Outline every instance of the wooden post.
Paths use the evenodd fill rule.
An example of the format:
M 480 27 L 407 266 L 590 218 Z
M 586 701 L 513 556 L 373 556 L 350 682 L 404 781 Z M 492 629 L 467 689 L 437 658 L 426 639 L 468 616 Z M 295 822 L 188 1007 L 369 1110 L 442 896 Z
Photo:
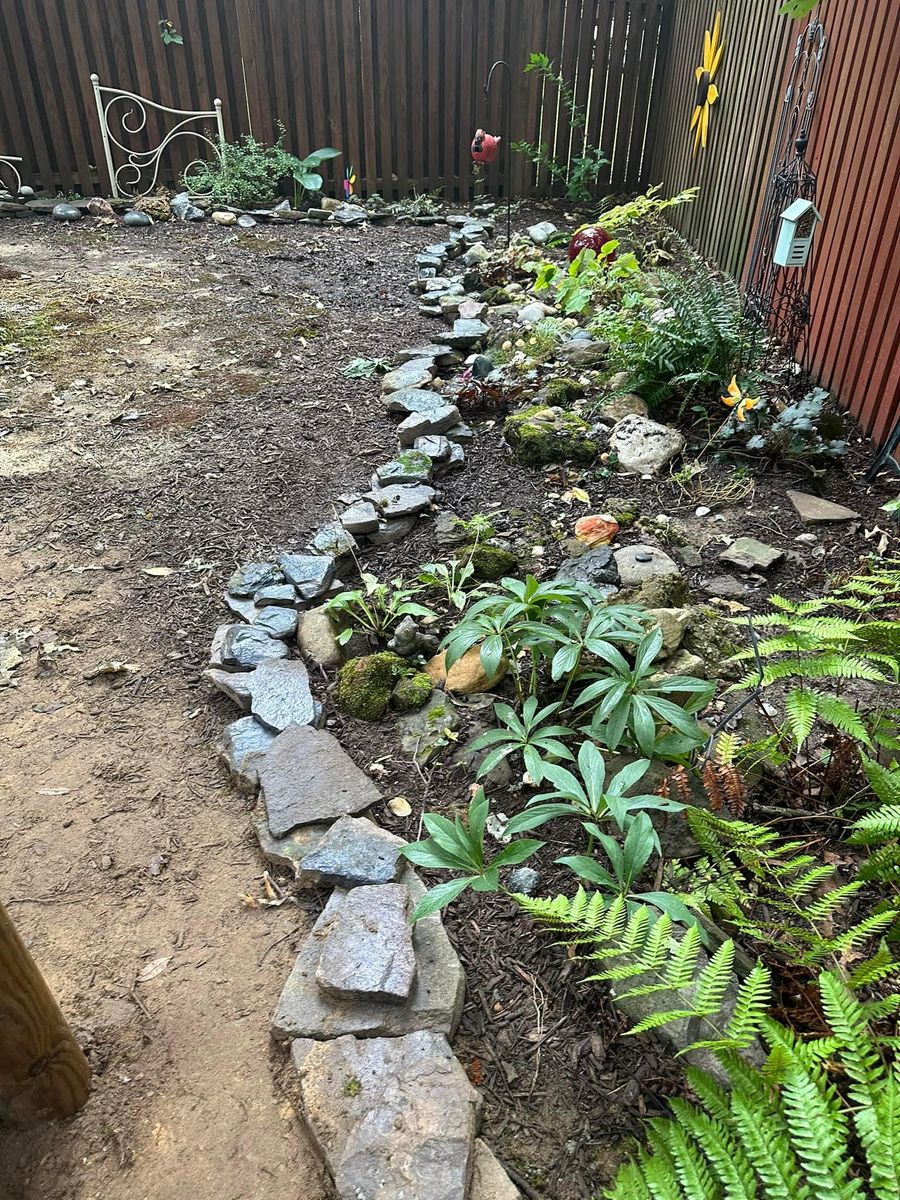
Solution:
M 17 1125 L 69 1117 L 83 1106 L 89 1093 L 91 1070 L 42 976 L 0 902 L 0 1117 Z

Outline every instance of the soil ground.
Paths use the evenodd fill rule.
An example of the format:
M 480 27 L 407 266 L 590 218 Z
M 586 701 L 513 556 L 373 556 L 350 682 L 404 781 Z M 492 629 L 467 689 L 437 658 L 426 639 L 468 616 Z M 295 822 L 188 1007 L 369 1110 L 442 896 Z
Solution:
M 85 223 L 62 229 L 43 220 L 0 223 L 0 297 L 17 315 L 28 353 L 0 355 L 0 631 L 19 630 L 24 659 L 0 697 L 0 893 L 91 1057 L 97 1075 L 91 1101 L 76 1120 L 36 1131 L 0 1133 L 1 1200 L 213 1200 L 323 1200 L 329 1194 L 278 1076 L 282 1060 L 269 1046 L 268 1020 L 293 956 L 319 902 L 258 909 L 240 898 L 262 896 L 261 869 L 246 803 L 232 790 L 215 758 L 215 740 L 232 712 L 201 680 L 224 581 L 238 562 L 301 547 L 341 492 L 360 486 L 395 445 L 374 381 L 345 379 L 340 370 L 352 356 L 386 358 L 434 331 L 407 287 L 416 251 L 435 239 L 435 229 L 411 227 L 334 230 L 262 227 L 243 236 L 207 226 L 157 226 L 145 232 Z M 582 1200 L 612 1172 L 624 1137 L 678 1085 L 679 1071 L 652 1042 L 617 1038 L 622 1023 L 605 999 L 547 938 L 532 934 L 494 897 L 467 897 L 447 921 L 468 972 L 469 998 L 456 1047 L 471 1077 L 486 1092 L 485 1136 L 503 1160 L 530 1179 L 535 1196 Z M 791 593 L 810 591 L 860 558 L 889 489 L 867 489 L 845 465 L 824 493 L 856 507 L 866 520 L 824 534 L 814 551 L 792 542 L 804 528 L 784 498 L 788 477 L 767 476 L 740 504 L 680 491 L 671 481 L 587 480 L 596 512 L 605 493 L 639 496 L 644 513 L 674 515 L 686 543 L 701 552 L 690 578 L 720 573 L 721 535 L 753 534 L 792 552 L 770 583 Z M 508 458 L 496 421 L 482 424 L 466 470 L 447 479 L 442 502 L 462 515 L 499 511 L 498 528 L 543 548 L 533 558 L 539 574 L 554 568 L 573 520 L 585 510 L 563 498 L 568 483 L 525 470 Z M 415 838 L 423 805 L 448 810 L 466 801 L 469 779 L 445 765 L 419 770 L 399 750 L 390 719 L 376 726 L 330 717 L 331 726 L 387 796 L 407 795 L 415 811 L 405 822 L 379 814 L 397 832 Z M 442 555 L 427 521 L 408 541 L 367 554 L 373 569 L 394 575 Z M 712 502 L 723 519 L 712 526 L 693 517 L 695 505 Z M 137 669 L 86 678 L 109 661 Z M 850 462 L 861 467 L 871 449 L 856 441 Z

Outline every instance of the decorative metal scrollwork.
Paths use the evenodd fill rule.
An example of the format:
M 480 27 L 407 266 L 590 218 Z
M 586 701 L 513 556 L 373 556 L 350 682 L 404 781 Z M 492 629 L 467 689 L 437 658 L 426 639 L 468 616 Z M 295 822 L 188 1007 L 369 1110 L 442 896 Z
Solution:
M 14 185 L 7 189 L 13 197 L 17 196 L 22 186 L 21 175 L 18 169 L 14 164 L 23 162 L 21 158 L 7 155 L 0 155 L 0 190 L 4 188 L 6 178 L 11 176 Z M 4 175 L 4 168 L 6 172 Z
M 797 198 L 816 200 L 817 178 L 806 158 L 828 39 L 821 21 L 814 17 L 797 38 L 793 64 L 786 88 L 778 130 L 764 196 L 763 207 L 752 250 L 746 290 L 746 314 L 768 328 L 795 359 L 802 346 L 804 357 L 811 316 L 810 291 L 812 258 L 804 268 L 781 268 L 774 263 L 773 257 L 779 233 L 781 214 Z
M 113 198 L 148 194 L 157 186 L 163 152 L 178 137 L 190 137 L 207 144 L 220 159 L 224 156 L 225 141 L 221 99 L 213 100 L 213 109 L 206 111 L 173 109 L 128 91 L 101 86 L 98 75 L 92 74 L 91 79 L 94 92 Z M 166 133 L 155 147 L 145 150 L 132 149 L 112 133 L 109 114 L 126 100 L 132 104 L 118 119 L 123 135 L 138 135 L 147 129 L 148 108 L 182 118 Z M 196 125 L 211 118 L 216 122 L 217 142 Z M 203 166 L 203 161 L 197 157 L 189 163 L 182 174 L 186 179 L 193 169 Z M 114 147 L 126 155 L 125 161 L 116 166 L 114 158 Z

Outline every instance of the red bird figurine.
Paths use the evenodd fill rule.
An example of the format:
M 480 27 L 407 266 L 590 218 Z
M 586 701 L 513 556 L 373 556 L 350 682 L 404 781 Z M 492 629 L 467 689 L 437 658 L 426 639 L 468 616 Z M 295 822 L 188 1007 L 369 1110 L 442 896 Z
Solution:
M 496 160 L 499 149 L 501 138 L 487 133 L 482 129 L 478 129 L 471 145 L 471 156 L 473 161 L 479 163 L 490 163 Z
M 574 260 L 581 250 L 588 248 L 592 250 L 599 256 L 602 246 L 614 239 L 600 226 L 586 226 L 575 233 L 570 242 L 568 250 L 568 257 L 570 261 Z M 613 262 L 617 258 L 614 251 L 609 257 L 608 261 Z

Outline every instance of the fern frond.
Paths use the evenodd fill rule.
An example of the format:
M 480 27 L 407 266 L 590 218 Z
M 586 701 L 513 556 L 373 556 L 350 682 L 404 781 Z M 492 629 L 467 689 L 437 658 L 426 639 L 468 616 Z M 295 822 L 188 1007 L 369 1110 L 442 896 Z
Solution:
M 788 693 L 785 702 L 785 714 L 788 727 L 791 736 L 798 748 L 805 742 L 810 735 L 814 726 L 820 699 L 817 693 L 797 688 Z

